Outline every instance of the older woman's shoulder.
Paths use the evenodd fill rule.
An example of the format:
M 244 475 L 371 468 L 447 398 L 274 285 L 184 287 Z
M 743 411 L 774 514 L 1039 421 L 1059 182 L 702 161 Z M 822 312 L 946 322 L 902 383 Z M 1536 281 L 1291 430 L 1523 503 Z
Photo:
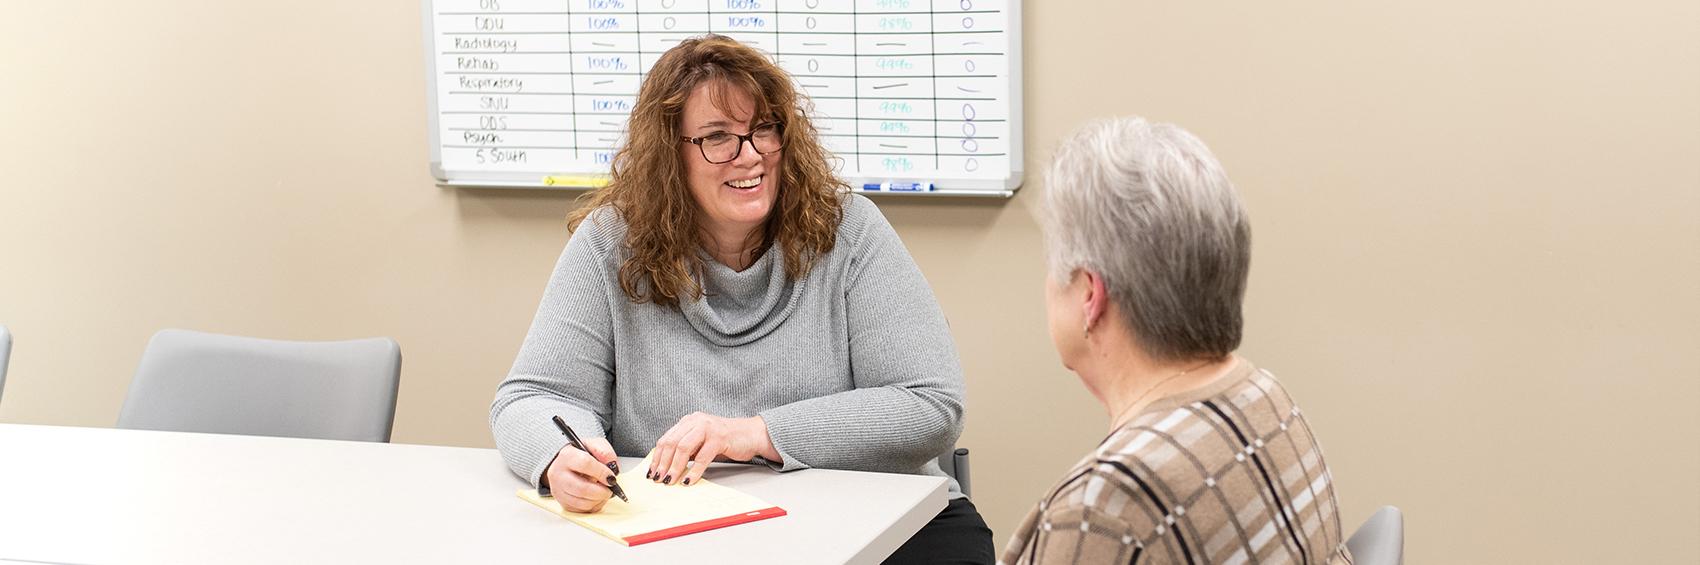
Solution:
M 1216 488 L 1219 480 L 1227 480 L 1221 469 L 1248 469 L 1262 465 L 1294 476 L 1302 470 L 1313 480 L 1326 468 L 1311 428 L 1292 398 L 1271 372 L 1244 362 L 1214 384 L 1159 408 L 1142 412 L 1105 439 L 1092 456 L 1099 461 L 1118 461 L 1127 469 L 1139 469 L 1144 478 L 1183 491 L 1200 488 Z M 1268 485 L 1238 485 L 1261 488 Z
M 1196 540 L 1239 539 L 1238 543 L 1209 542 L 1221 548 L 1257 544 L 1247 536 L 1259 531 L 1293 530 L 1280 535 L 1303 541 L 1301 550 L 1311 555 L 1311 562 L 1326 562 L 1340 545 L 1337 507 L 1329 470 L 1307 420 L 1272 373 L 1245 364 L 1219 386 L 1156 410 L 1145 412 L 1114 432 L 1087 458 L 1092 467 L 1080 482 L 1082 505 L 1095 508 L 1123 508 L 1121 515 L 1135 530 L 1161 532 L 1184 519 Z M 1090 488 L 1093 480 L 1113 482 L 1118 488 Z M 1125 502 L 1110 500 L 1122 493 L 1131 498 Z M 1243 513 L 1248 507 L 1261 509 L 1254 515 Z M 1206 561 L 1219 561 L 1206 550 Z M 1165 561 L 1160 549 L 1153 559 Z

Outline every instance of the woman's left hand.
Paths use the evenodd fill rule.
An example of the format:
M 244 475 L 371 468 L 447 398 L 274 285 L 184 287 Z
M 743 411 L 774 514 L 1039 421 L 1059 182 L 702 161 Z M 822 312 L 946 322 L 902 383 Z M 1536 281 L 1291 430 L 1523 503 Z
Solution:
M 668 484 L 679 482 L 688 485 L 696 482 L 718 455 L 731 460 L 747 461 L 759 455 L 773 461 L 780 461 L 780 456 L 773 446 L 764 421 L 760 416 L 741 418 L 727 418 L 700 412 L 695 412 L 682 418 L 659 439 L 655 447 L 648 472 L 650 479 Z

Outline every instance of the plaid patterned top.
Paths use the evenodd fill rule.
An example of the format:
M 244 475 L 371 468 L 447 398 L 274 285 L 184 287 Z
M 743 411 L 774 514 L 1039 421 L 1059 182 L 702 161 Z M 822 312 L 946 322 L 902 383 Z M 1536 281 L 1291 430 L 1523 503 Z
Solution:
M 1059 563 L 1290 563 L 1310 565 L 1351 564 L 1342 532 L 1334 489 L 1320 449 L 1300 410 L 1273 376 L 1242 359 L 1219 380 L 1200 389 L 1156 401 L 1114 432 L 1066 475 L 1022 522 L 1000 560 L 1000 564 Z

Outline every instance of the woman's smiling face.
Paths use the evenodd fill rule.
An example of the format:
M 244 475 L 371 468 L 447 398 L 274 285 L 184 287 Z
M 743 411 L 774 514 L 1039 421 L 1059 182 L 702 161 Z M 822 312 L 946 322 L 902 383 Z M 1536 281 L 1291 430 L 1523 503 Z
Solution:
M 701 211 L 701 227 L 711 234 L 749 233 L 763 224 L 771 213 L 779 190 L 779 168 L 783 150 L 763 155 L 748 142 L 736 140 L 741 145 L 735 158 L 725 163 L 710 163 L 698 145 L 681 140 L 680 149 L 692 197 Z M 745 136 L 762 124 L 754 112 L 755 104 L 750 94 L 719 81 L 709 81 L 697 86 L 686 100 L 680 119 L 680 130 L 685 137 L 702 137 L 721 132 Z

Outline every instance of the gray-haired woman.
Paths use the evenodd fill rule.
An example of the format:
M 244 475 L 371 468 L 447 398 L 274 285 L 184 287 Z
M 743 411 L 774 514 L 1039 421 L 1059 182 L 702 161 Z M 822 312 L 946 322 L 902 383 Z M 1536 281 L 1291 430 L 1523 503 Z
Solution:
M 1063 142 L 1048 173 L 1044 207 L 1049 269 L 1046 294 L 1050 333 L 1063 362 L 1105 406 L 1111 434 L 1060 481 L 1022 522 L 1002 557 L 1003 563 L 1158 563 L 1287 562 L 1316 564 L 1349 562 L 1331 478 L 1310 425 L 1272 374 L 1233 354 L 1241 338 L 1241 306 L 1251 258 L 1248 216 L 1221 166 L 1201 141 L 1177 126 L 1124 117 L 1090 124 Z

